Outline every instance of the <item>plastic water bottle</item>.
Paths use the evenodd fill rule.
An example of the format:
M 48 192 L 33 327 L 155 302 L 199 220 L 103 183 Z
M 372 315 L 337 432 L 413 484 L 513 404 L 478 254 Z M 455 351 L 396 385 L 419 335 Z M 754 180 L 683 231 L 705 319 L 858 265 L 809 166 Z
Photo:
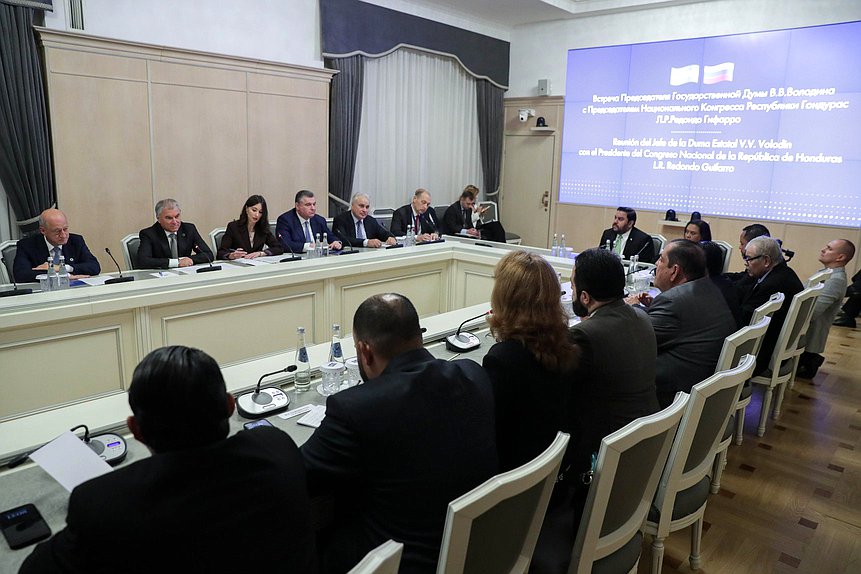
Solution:
M 310 258 L 315 258 L 317 253 L 317 245 L 319 244 L 314 241 L 314 235 L 311 236 L 311 241 L 307 250 L 307 256 L 310 260 Z
M 47 291 L 55 291 L 59 289 L 58 282 L 58 278 L 56 270 L 54 266 L 52 258 L 49 257 L 47 260 L 47 268 L 46 272 L 47 278 Z
M 608 239 L 606 240 L 605 249 L 608 251 L 613 251 L 612 243 L 610 239 Z
M 295 363 L 297 367 L 294 377 L 294 388 L 297 393 L 306 392 L 310 387 L 311 371 L 306 342 L 305 327 L 297 327 L 298 338 Z
M 329 245 L 327 233 L 323 233 L 321 245 L 321 256 L 326 258 L 329 254 Z
M 343 355 L 340 338 L 340 324 L 332 324 L 332 335 L 328 361 L 340 363 L 343 365 L 345 361 Z
M 415 234 L 412 225 L 409 225 L 407 229 L 405 240 L 405 246 L 414 246 L 416 243 Z
M 323 255 L 323 248 L 322 241 L 320 233 L 316 234 L 316 240 L 315 257 L 322 257 Z
M 568 258 L 568 254 L 565 239 L 565 234 L 561 234 L 561 239 L 558 250 L 558 256 L 564 258 Z
M 551 248 L 551 256 L 558 256 L 559 254 L 558 236 L 554 232 L 553 240 Z
M 67 269 L 65 263 L 64 256 L 59 256 L 59 265 L 57 273 L 57 286 L 58 290 L 68 289 L 70 286 L 70 277 Z

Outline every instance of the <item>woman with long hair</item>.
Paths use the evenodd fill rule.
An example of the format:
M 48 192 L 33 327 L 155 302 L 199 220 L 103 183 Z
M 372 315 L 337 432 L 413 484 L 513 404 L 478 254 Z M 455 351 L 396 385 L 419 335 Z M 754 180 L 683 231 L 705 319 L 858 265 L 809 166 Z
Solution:
M 283 248 L 272 232 L 268 220 L 268 210 L 265 198 L 260 195 L 252 195 L 245 202 L 238 219 L 228 223 L 226 230 L 217 253 L 217 258 L 233 260 L 243 258 L 251 259 L 264 255 L 278 255 L 283 253 Z
M 706 221 L 699 219 L 701 220 L 691 220 L 686 224 L 684 232 L 684 238 L 695 242 L 708 241 L 712 241 L 712 236 L 709 225 Z
M 561 289 L 556 272 L 546 260 L 539 255 L 523 251 L 514 251 L 503 257 L 495 268 L 495 282 L 491 297 L 492 313 L 488 319 L 491 331 L 497 342 L 484 357 L 483 364 L 491 379 L 496 402 L 497 443 L 501 470 L 509 470 L 529 461 L 548 447 L 558 431 L 567 427 L 566 410 L 572 371 L 576 360 L 576 351 L 568 338 L 568 317 L 561 304 Z M 523 416 L 523 405 L 529 403 L 529 416 Z

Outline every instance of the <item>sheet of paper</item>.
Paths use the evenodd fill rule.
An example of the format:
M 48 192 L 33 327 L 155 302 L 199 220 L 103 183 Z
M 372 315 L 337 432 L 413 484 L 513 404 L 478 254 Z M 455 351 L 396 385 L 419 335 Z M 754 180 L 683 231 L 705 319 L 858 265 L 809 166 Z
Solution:
M 83 441 L 69 430 L 62 434 L 30 455 L 31 459 L 35 462 L 70 492 L 78 485 L 91 479 L 111 471 L 111 467 L 90 449 Z
M 266 260 L 261 260 L 261 258 L 250 259 L 244 258 L 237 259 L 231 261 L 233 263 L 247 266 L 251 266 L 268 265 L 272 263 Z
M 150 273 L 151 276 L 158 278 L 174 277 L 178 275 L 177 274 L 172 272 L 164 271 L 157 271 L 159 272 Z
M 104 285 L 106 281 L 113 277 L 110 275 L 101 275 L 97 276 L 78 279 L 83 283 L 88 285 L 95 286 Z
M 314 428 L 318 428 L 325 417 L 325 406 L 321 405 L 314 405 L 310 411 L 297 421 L 298 424 Z

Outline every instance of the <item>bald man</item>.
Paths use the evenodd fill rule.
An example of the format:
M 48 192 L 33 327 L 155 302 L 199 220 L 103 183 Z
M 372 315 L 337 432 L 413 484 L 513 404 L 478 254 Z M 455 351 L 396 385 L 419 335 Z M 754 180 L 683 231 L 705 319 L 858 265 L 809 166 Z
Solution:
M 46 272 L 49 256 L 55 264 L 59 264 L 59 257 L 62 256 L 72 279 L 98 275 L 101 271 L 99 262 L 90 251 L 81 235 L 69 233 L 69 227 L 66 215 L 58 209 L 47 209 L 39 215 L 39 234 L 34 234 L 18 241 L 13 270 L 15 280 L 19 282 L 35 282 L 38 274 Z

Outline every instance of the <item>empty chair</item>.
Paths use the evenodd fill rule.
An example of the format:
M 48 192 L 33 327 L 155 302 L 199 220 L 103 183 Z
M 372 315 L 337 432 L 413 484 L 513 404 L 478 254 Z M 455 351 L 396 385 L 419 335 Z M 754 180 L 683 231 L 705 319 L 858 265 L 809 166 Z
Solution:
M 660 234 L 650 234 L 653 244 L 655 256 L 657 258 L 661 252 L 664 246 L 667 242 L 666 238 Z
M 652 574 L 660 574 L 663 559 L 665 538 L 672 532 L 691 525 L 690 567 L 695 570 L 700 568 L 700 546 L 703 518 L 709 494 L 709 481 L 708 473 L 712 468 L 717 445 L 723 433 L 730 413 L 736 404 L 743 382 L 752 375 L 756 360 L 754 356 L 745 355 L 737 368 L 715 374 L 693 387 L 656 494 L 654 502 L 645 524 L 644 532 L 654 536 L 652 544 Z
M 666 464 L 672 443 L 689 397 L 684 393 L 678 393 L 672 404 L 660 412 L 637 419 L 602 439 L 592 480 L 572 553 L 569 574 L 636 572 L 642 545 L 641 529 L 655 495 L 660 476 Z
M 14 274 L 13 269 L 13 265 L 17 250 L 17 240 L 8 240 L 0 243 L 0 255 L 2 255 L 2 265 L 0 265 L 0 283 L 11 283 Z
M 212 245 L 213 253 L 217 253 L 219 249 L 222 238 L 226 232 L 226 227 L 219 227 L 221 228 L 216 228 L 210 231 L 209 235 L 211 244 Z
M 774 404 L 774 418 L 779 418 L 786 383 L 794 378 L 799 356 L 803 350 L 803 345 L 798 345 L 807 330 L 816 300 L 824 287 L 821 282 L 816 285 L 805 289 L 793 297 L 772 354 L 770 358 L 763 357 L 759 360 L 769 360 L 769 369 L 757 376 L 752 378 L 750 383 L 765 386 L 757 432 L 760 437 L 765 433 L 773 392 L 778 391 Z
M 394 210 L 390 208 L 379 208 L 374 210 L 372 215 L 378 222 L 383 227 L 388 231 L 390 229 L 391 221 L 393 214 Z
M 124 259 L 127 269 L 138 269 L 138 251 L 140 243 L 140 239 L 138 234 L 130 234 L 121 239 L 121 245 Z
M 809 277 L 806 283 L 806 287 L 811 287 L 817 284 L 826 282 L 830 276 L 833 272 L 833 269 L 827 268 L 819 271 L 815 273 Z
M 530 563 L 565 449 L 570 435 L 559 432 L 549 447 L 535 459 L 515 469 L 495 476 L 449 504 L 437 570 L 438 574 L 526 572 Z
M 391 540 L 387 540 L 386 542 L 368 552 L 365 557 L 348 572 L 348 574 L 397 574 L 399 567 L 404 544 Z
M 764 316 L 756 325 L 746 326 L 726 338 L 715 371 L 718 372 L 730 369 L 733 365 L 738 363 L 742 356 L 749 354 L 755 357 L 758 352 L 765 334 L 771 321 L 771 316 Z M 719 492 L 722 472 L 726 462 L 727 451 L 733 436 L 733 421 L 736 426 L 736 434 L 741 434 L 743 430 L 744 418 L 744 408 L 750 401 L 750 393 L 748 393 L 746 401 L 742 407 L 737 406 L 744 400 L 740 397 L 737 403 L 735 417 L 730 416 L 725 432 L 718 446 L 715 457 L 711 483 L 711 493 Z M 749 384 L 745 381 L 744 385 L 749 388 Z
M 714 240 L 713 243 L 717 244 L 722 250 L 724 254 L 723 267 L 723 273 L 726 273 L 728 271 L 732 253 L 733 252 L 733 248 L 728 242 L 720 240 Z

